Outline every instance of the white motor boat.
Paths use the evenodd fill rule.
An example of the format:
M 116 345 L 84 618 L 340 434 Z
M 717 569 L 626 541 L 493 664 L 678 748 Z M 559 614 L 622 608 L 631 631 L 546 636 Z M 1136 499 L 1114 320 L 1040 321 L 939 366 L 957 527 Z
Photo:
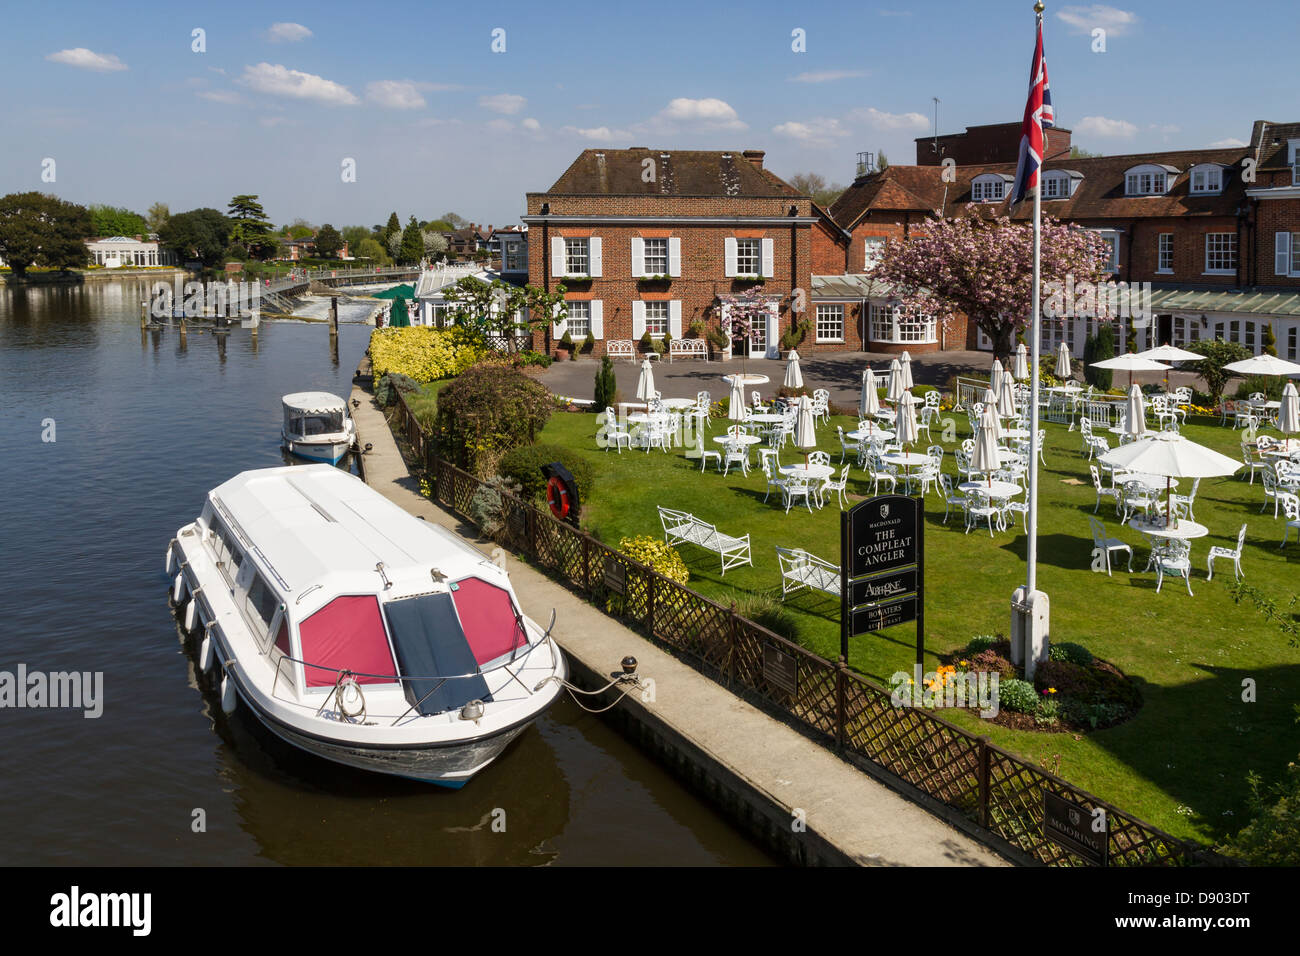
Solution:
M 273 733 L 297 748 L 342 764 L 458 788 L 489 763 L 560 695 L 567 672 L 565 660 L 549 634 L 521 612 L 505 570 L 449 531 L 411 515 L 346 471 L 319 464 L 253 470 L 238 475 L 208 493 L 200 518 L 180 529 L 167 550 L 167 571 L 173 578 L 171 595 L 187 630 L 202 632 L 199 668 L 220 683 L 223 710 L 244 706 Z
M 282 436 L 285 445 L 290 452 L 302 458 L 334 464 L 341 460 L 355 442 L 355 425 L 349 414 L 346 401 L 338 396 L 322 392 L 302 392 L 282 396 L 283 413 Z

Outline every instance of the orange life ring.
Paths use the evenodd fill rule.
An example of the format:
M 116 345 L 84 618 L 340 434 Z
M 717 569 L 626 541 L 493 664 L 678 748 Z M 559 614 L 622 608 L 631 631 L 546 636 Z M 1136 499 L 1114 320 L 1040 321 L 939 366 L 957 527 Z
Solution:
M 562 520 L 566 518 L 570 509 L 570 504 L 566 484 L 559 476 L 552 476 L 548 481 L 547 485 L 546 500 L 552 514 L 557 518 Z

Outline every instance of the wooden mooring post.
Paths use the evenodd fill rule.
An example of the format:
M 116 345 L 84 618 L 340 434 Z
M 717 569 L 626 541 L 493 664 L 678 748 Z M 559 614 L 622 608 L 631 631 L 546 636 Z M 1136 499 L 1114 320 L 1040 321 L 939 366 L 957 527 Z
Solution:
M 331 299 L 330 311 L 329 332 L 332 341 L 337 339 L 338 331 L 338 297 L 334 295 Z

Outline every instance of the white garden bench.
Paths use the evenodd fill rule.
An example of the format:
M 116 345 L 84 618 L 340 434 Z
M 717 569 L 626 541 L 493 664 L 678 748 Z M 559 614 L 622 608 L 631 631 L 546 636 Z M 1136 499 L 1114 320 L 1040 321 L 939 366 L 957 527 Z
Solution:
M 631 340 L 611 340 L 606 343 L 606 355 L 612 360 L 625 357 L 630 361 L 635 361 L 636 355 L 635 343 Z
M 744 564 L 752 566 L 749 534 L 739 537 L 723 534 L 712 524 L 705 522 L 686 512 L 669 509 L 659 506 L 658 510 L 666 541 L 670 545 L 685 543 L 695 544 L 720 555 L 723 576 L 727 569 Z
M 841 595 L 841 568 L 801 549 L 791 549 L 776 547 L 782 578 L 782 601 L 789 594 L 805 587 L 819 590 L 834 596 Z
M 671 339 L 669 346 L 670 363 L 677 357 L 687 358 L 692 357 L 702 358 L 708 362 L 708 348 L 706 340 L 699 338 L 690 339 L 686 338 Z

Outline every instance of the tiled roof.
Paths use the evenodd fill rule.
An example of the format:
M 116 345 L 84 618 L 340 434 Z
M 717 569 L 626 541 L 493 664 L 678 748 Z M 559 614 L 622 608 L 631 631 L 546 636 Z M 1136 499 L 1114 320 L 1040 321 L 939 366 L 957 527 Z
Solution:
M 1266 121 L 1257 121 L 1252 132 L 1252 147 L 1257 151 L 1258 168 L 1262 170 L 1287 168 L 1289 139 L 1300 139 L 1300 123 L 1279 124 Z
M 631 149 L 585 149 L 548 191 L 554 194 L 581 195 L 644 195 L 752 197 L 800 197 L 801 193 L 769 171 L 759 167 L 744 157 L 741 150 L 721 151 L 669 150 L 635 148 Z M 655 160 L 655 176 L 652 182 L 643 181 L 644 160 L 648 158 Z

